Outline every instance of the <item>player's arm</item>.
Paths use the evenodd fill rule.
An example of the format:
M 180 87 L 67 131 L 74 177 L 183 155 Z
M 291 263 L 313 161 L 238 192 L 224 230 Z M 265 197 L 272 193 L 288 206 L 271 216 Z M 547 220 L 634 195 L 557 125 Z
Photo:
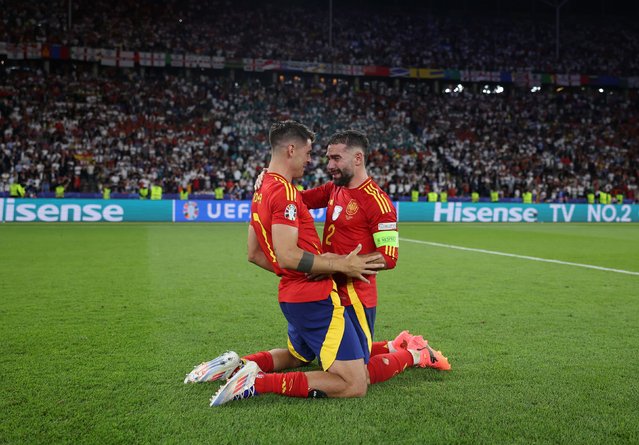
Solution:
M 311 189 L 301 191 L 302 200 L 306 206 L 310 209 L 315 209 L 324 208 L 328 206 L 332 186 L 331 182 L 319 186 Z
M 255 264 L 260 267 L 266 270 L 274 273 L 274 269 L 272 264 L 265 255 L 261 249 L 254 228 L 249 224 L 248 235 L 248 261 Z
M 272 229 L 272 237 L 275 254 L 280 267 L 305 273 L 328 274 L 339 272 L 368 283 L 364 275 L 376 274 L 382 265 L 375 262 L 380 258 L 381 254 L 374 255 L 366 260 L 356 254 L 361 250 L 361 245 L 345 256 L 325 256 L 315 255 L 299 248 L 297 244 L 298 238 L 298 229 L 293 226 L 282 224 L 273 224 Z
M 381 202 L 383 205 L 371 205 L 368 210 L 367 217 L 369 224 L 369 229 L 375 245 L 377 252 L 381 254 L 384 262 L 384 269 L 393 269 L 396 265 L 398 258 L 399 237 L 397 225 L 397 213 L 391 201 L 383 194 L 377 202 Z
M 393 269 L 396 265 L 398 257 L 398 252 L 399 236 L 397 230 L 386 230 L 373 233 L 373 236 L 376 247 L 377 253 L 381 254 L 384 265 L 383 269 Z
M 391 262 L 393 261 L 387 261 L 386 257 L 382 252 L 377 251 L 367 254 L 359 255 L 367 260 L 365 261 L 378 263 L 382 265 L 381 270 L 392 269 L 396 265 Z M 382 256 L 376 257 L 374 256 L 378 254 Z M 392 264 L 392 267 L 389 267 L 389 264 Z

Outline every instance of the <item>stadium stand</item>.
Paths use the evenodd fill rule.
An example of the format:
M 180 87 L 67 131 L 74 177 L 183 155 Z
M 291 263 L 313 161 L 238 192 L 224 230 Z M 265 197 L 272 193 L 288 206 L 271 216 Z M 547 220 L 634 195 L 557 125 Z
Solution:
M 639 34 L 634 21 L 607 20 L 600 15 L 589 17 L 567 15 L 562 24 L 562 48 L 560 61 L 555 58 L 555 23 L 546 16 L 526 14 L 498 15 L 492 12 L 464 14 L 463 10 L 443 16 L 433 12 L 433 8 L 412 10 L 407 14 L 401 7 L 389 10 L 372 7 L 363 8 L 354 2 L 336 2 L 333 22 L 334 36 L 330 43 L 327 31 L 329 23 L 328 8 L 321 2 L 285 2 L 170 0 L 159 2 L 151 0 L 126 0 L 115 2 L 104 0 L 72 0 L 71 25 L 68 29 L 68 1 L 43 2 L 36 0 L 3 0 L 4 10 L 11 11 L 0 23 L 0 42 L 35 42 L 138 51 L 190 52 L 220 56 L 312 61 L 397 67 L 408 66 L 486 70 L 505 70 L 528 69 L 545 72 L 627 75 L 639 75 L 639 59 L 627 55 L 639 53 Z
M 229 199 L 245 199 L 251 196 L 253 179 L 268 160 L 267 131 L 272 121 L 291 117 L 312 126 L 321 140 L 340 128 L 358 128 L 369 134 L 374 147 L 369 159 L 369 171 L 394 199 L 409 199 L 413 188 L 423 197 L 430 191 L 446 191 L 450 199 L 468 199 L 474 190 L 485 197 L 497 189 L 503 198 L 519 199 L 524 191 L 534 191 L 537 201 L 584 200 L 588 192 L 622 193 L 629 201 L 635 200 L 639 170 L 639 105 L 636 89 L 546 85 L 535 88 L 515 83 L 503 87 L 494 79 L 480 83 L 428 80 L 272 72 L 253 73 L 239 67 L 216 70 L 140 66 L 139 59 L 132 68 L 104 67 L 104 63 L 67 60 L 28 60 L 4 62 L 0 80 L 0 192 L 6 193 L 14 180 L 26 185 L 27 196 L 52 196 L 56 185 L 65 184 L 68 194 L 95 194 L 107 184 L 117 197 L 137 196 L 139 185 L 161 181 L 168 197 L 190 184 L 194 196 L 210 196 L 221 185 Z M 552 27 L 532 17 L 482 17 L 470 22 L 462 16 L 390 15 L 374 10 L 347 9 L 335 17 L 335 46 L 327 47 L 324 14 L 317 9 L 292 7 L 282 10 L 256 3 L 175 1 L 72 2 L 73 25 L 69 31 L 66 2 L 8 1 L 2 2 L 16 12 L 0 20 L 0 41 L 151 51 L 191 52 L 222 57 L 255 57 L 388 66 L 444 66 L 462 69 L 496 70 L 525 68 L 567 73 L 590 72 L 618 75 L 638 75 L 637 58 L 627 57 L 639 49 L 636 28 L 583 21 L 567 24 L 564 47 L 571 48 L 558 60 L 554 59 Z M 327 180 L 320 142 L 303 185 L 308 188 Z M 590 39 L 595 29 L 601 38 Z

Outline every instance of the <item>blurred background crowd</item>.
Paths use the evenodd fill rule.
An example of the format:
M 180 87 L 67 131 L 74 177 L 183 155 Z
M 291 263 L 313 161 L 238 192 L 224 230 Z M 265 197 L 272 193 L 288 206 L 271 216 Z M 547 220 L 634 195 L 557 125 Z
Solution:
M 218 187 L 228 199 L 250 199 L 255 176 L 269 162 L 268 130 L 272 122 L 290 118 L 305 123 L 317 133 L 314 158 L 300 185 L 310 188 L 327 180 L 323 142 L 335 131 L 350 128 L 364 130 L 372 142 L 367 171 L 395 199 L 409 199 L 414 189 L 424 196 L 430 191 L 447 192 L 451 199 L 498 191 L 502 198 L 518 198 L 526 191 L 534 192 L 538 201 L 559 201 L 584 198 L 586 194 L 603 191 L 635 200 L 639 170 L 639 101 L 636 89 L 545 87 L 533 90 L 514 85 L 446 84 L 438 81 L 163 68 L 112 68 L 70 61 L 54 63 L 4 61 L 0 75 L 0 193 L 19 181 L 29 197 L 48 193 L 62 183 L 68 192 L 96 193 L 106 186 L 116 193 L 135 194 L 141 186 L 161 185 L 168 194 L 188 187 L 192 195 L 210 195 Z M 562 30 L 562 57 L 555 58 L 554 24 L 533 14 L 505 13 L 468 18 L 462 14 L 437 14 L 428 0 L 418 9 L 388 11 L 382 7 L 360 8 L 348 4 L 335 12 L 331 42 L 326 39 L 328 20 L 324 5 L 269 5 L 254 2 L 152 1 L 63 1 L 1 0 L 5 13 L 0 20 L 0 41 L 56 43 L 141 50 L 186 51 L 230 57 L 255 57 L 397 66 L 424 66 L 466 69 L 533 69 L 549 72 L 587 72 L 616 75 L 638 75 L 639 35 L 636 22 L 612 16 L 572 15 Z
M 37 0 L 1 0 L 5 13 L 0 21 L 0 41 L 58 43 L 67 45 L 146 51 L 186 52 L 221 56 L 313 61 L 366 65 L 415 66 L 457 69 L 502 70 L 530 69 L 545 72 L 621 75 L 638 75 L 639 61 L 639 43 L 636 17 L 637 5 L 619 8 L 615 1 L 560 0 L 496 1 L 439 1 L 435 0 L 383 2 L 373 0 L 364 4 L 348 0 L 336 1 L 329 13 L 329 1 L 322 1 L 180 0 L 55 0 L 44 2 Z M 560 58 L 556 58 L 556 10 L 547 3 L 562 5 Z

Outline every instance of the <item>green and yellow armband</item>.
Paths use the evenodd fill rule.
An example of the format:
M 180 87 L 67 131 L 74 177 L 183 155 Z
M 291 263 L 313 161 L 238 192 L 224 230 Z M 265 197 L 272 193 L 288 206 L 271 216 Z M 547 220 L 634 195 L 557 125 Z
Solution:
M 385 246 L 398 247 L 399 243 L 399 236 L 398 231 L 380 231 L 382 232 L 377 232 L 373 234 L 374 241 L 377 248 Z

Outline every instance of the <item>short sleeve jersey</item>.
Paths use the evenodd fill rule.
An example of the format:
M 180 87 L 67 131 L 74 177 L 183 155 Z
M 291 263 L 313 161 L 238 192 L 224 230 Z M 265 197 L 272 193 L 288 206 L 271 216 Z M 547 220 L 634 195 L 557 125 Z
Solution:
M 278 298 L 280 302 L 298 303 L 323 300 L 328 297 L 333 287 L 333 281 L 329 279 L 318 281 L 309 281 L 304 273 L 282 268 L 278 264 L 272 240 L 272 226 L 276 224 L 288 225 L 298 229 L 298 236 L 297 247 L 313 254 L 322 254 L 321 242 L 315 228 L 314 221 L 307 207 L 303 202 L 300 194 L 292 184 L 279 174 L 269 172 L 265 175 L 261 189 L 254 194 L 251 209 L 251 218 L 250 223 L 255 231 L 259 244 L 267 259 L 272 262 L 276 274 L 281 277 L 279 285 Z
M 332 181 L 317 188 L 303 192 L 303 201 L 311 208 L 327 207 L 327 211 L 323 236 L 323 251 L 339 254 L 349 254 L 358 244 L 362 244 L 360 255 L 377 251 L 383 254 L 387 262 L 394 266 L 398 256 L 397 214 L 389 196 L 369 177 L 363 184 L 353 189 L 335 185 Z M 349 305 L 354 292 L 365 307 L 376 307 L 377 301 L 376 276 L 368 276 L 370 284 L 349 278 L 342 274 L 335 274 L 333 277 L 338 286 L 338 291 L 343 304 Z

